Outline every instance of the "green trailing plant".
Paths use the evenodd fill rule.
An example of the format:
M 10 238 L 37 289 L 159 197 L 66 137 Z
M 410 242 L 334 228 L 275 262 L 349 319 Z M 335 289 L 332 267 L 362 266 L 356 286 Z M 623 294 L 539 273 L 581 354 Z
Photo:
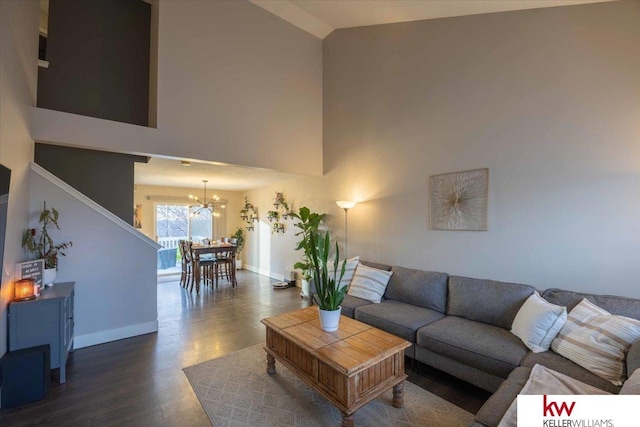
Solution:
M 49 233 L 48 228 L 52 226 L 59 230 L 60 228 L 58 224 L 59 214 L 55 208 L 47 209 L 45 201 L 43 209 L 39 217 L 39 222 L 41 225 L 39 237 L 36 229 L 32 228 L 25 230 L 22 236 L 22 247 L 31 252 L 36 259 L 44 259 L 45 268 L 57 268 L 58 262 L 58 255 L 67 256 L 63 251 L 72 246 L 72 241 L 55 245 Z
M 339 276 L 338 275 L 339 253 L 338 242 L 335 243 L 335 258 L 333 264 L 333 271 L 330 271 L 328 263 L 330 248 L 330 236 L 328 230 L 324 236 L 317 232 L 313 232 L 309 234 L 310 252 L 309 259 L 313 275 L 316 292 L 313 296 L 314 300 L 320 309 L 330 311 L 338 310 L 345 297 L 347 290 L 347 286 L 340 288 L 340 283 L 344 275 L 346 267 L 346 258 L 342 263 Z
M 317 232 L 320 224 L 324 219 L 326 215 L 313 212 L 312 213 L 308 207 L 301 207 L 297 213 L 293 212 L 292 211 L 291 216 L 299 221 L 294 224 L 294 226 L 301 230 L 294 235 L 301 237 L 301 239 L 297 244 L 295 250 L 303 250 L 302 260 L 294 264 L 294 269 L 301 269 L 304 277 L 307 281 L 312 278 L 312 265 L 310 264 L 311 248 L 310 235 Z
M 254 221 L 257 220 L 257 209 L 254 205 L 250 203 L 246 195 L 244 198 L 244 207 L 240 211 L 240 216 L 242 220 L 246 223 L 246 227 L 248 231 L 254 231 Z

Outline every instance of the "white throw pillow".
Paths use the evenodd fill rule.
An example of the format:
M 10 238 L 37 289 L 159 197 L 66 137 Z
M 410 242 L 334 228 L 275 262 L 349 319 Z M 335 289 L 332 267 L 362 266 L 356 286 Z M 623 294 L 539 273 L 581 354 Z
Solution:
M 548 351 L 552 342 L 566 322 L 567 316 L 567 312 L 566 307 L 553 304 L 545 300 L 536 292 L 528 298 L 518 312 L 513 322 L 511 332 L 523 341 L 524 344 L 535 353 Z
M 358 264 L 348 292 L 348 295 L 370 301 L 374 303 L 380 303 L 381 301 L 392 273 L 391 271 L 386 271 L 368 267 L 362 264 Z
M 340 283 L 339 289 L 340 289 L 346 286 L 349 287 L 354 276 L 356 268 L 359 263 L 359 256 L 347 259 L 347 263 L 345 268 L 345 272 Z M 331 278 L 335 267 L 333 262 L 327 262 L 327 268 Z M 340 261 L 337 268 L 336 277 L 340 276 L 342 265 L 342 261 Z
M 640 369 L 636 369 L 630 377 L 626 380 L 621 389 L 619 393 L 621 395 L 640 395 Z
M 583 299 L 569 314 L 566 323 L 552 344 L 552 349 L 557 353 L 616 385 L 622 385 L 625 378 L 625 364 L 626 354 L 630 346 L 640 339 L 640 321 L 628 317 L 613 315 L 589 302 L 587 299 Z

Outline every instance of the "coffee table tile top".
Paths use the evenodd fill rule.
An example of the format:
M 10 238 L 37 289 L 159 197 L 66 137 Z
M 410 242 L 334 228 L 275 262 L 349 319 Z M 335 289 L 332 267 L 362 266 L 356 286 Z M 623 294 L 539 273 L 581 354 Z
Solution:
M 403 348 L 411 345 L 405 340 L 348 317 L 342 316 L 340 320 L 339 329 L 333 332 L 326 332 L 321 329 L 316 306 L 264 319 L 261 321 L 266 325 L 294 342 L 302 348 L 315 353 L 323 360 L 338 369 L 346 373 L 351 373 L 366 366 L 370 366 L 372 362 L 383 359 Z

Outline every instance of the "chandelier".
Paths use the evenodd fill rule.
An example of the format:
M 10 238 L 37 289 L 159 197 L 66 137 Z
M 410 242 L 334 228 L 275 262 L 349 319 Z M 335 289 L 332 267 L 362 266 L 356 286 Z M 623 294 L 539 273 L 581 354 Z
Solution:
M 190 216 L 195 217 L 199 216 L 204 209 L 210 210 L 212 217 L 219 217 L 220 213 L 216 212 L 216 207 L 218 204 L 219 196 L 215 194 L 209 199 L 207 199 L 207 184 L 208 180 L 203 180 L 204 186 L 204 194 L 202 200 L 195 196 L 189 194 L 189 198 L 195 201 L 197 204 L 188 206 L 191 210 Z M 220 205 L 221 209 L 225 207 L 225 205 Z

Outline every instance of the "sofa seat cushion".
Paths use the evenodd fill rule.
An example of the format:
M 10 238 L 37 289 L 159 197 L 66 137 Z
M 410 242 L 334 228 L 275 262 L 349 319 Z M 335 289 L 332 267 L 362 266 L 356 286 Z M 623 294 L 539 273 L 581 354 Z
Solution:
M 540 353 L 528 353 L 523 360 L 521 366 L 532 368 L 535 364 L 539 364 L 551 369 L 574 378 L 579 381 L 611 393 L 617 394 L 621 387 L 615 386 L 611 382 L 596 375 L 590 372 L 584 368 L 556 353 L 552 350 Z
M 413 343 L 416 343 L 416 333 L 419 328 L 444 317 L 444 314 L 425 308 L 396 301 L 390 300 L 386 300 L 381 303 L 361 306 L 355 310 L 355 319 L 402 338 Z
M 511 371 L 517 367 L 528 352 L 527 348 L 520 339 L 506 329 L 454 316 L 448 316 L 419 329 L 417 335 L 417 344 L 439 354 L 465 364 L 503 378 L 507 378 Z
M 370 301 L 348 295 L 346 295 L 341 305 L 341 314 L 349 317 L 354 319 L 354 311 L 357 307 L 374 304 L 370 302 Z

